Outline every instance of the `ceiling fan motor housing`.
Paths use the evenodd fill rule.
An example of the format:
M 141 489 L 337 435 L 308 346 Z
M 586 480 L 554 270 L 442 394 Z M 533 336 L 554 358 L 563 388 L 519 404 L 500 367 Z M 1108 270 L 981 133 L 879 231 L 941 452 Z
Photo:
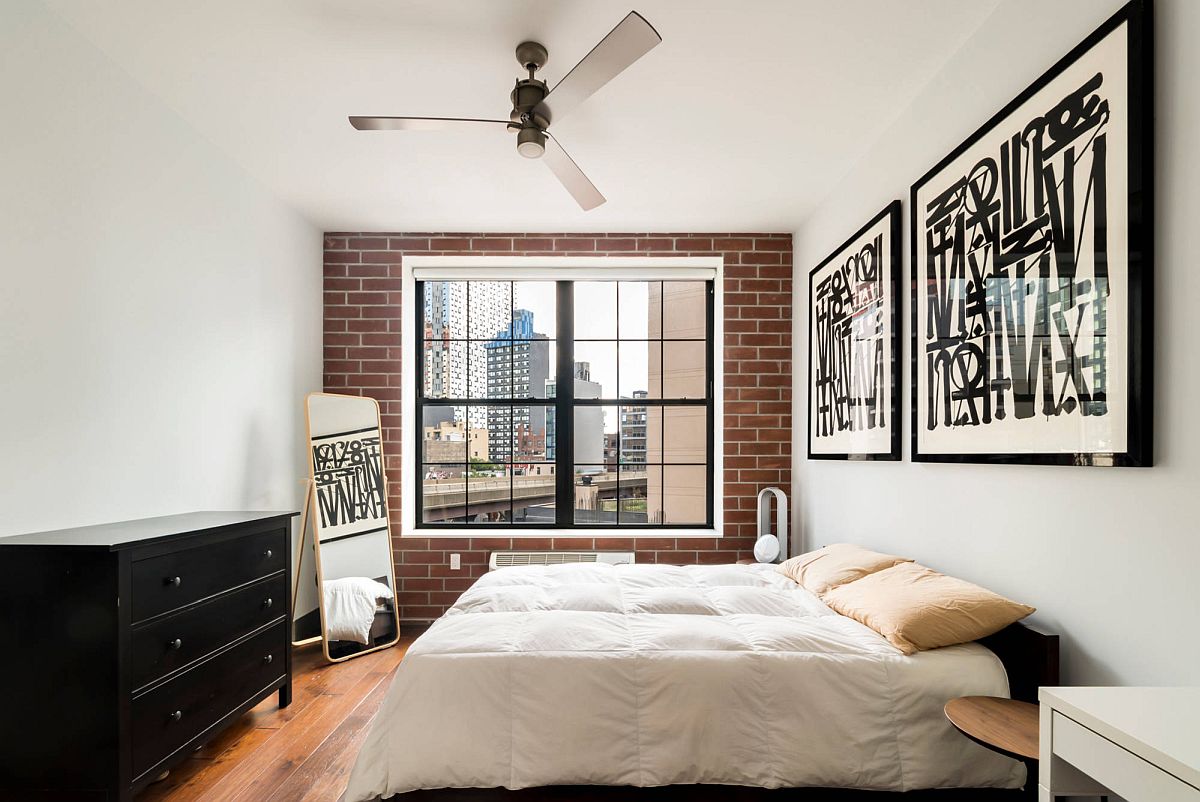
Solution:
M 527 126 L 521 128 L 517 135 L 517 149 L 519 154 L 527 158 L 539 158 L 544 154 L 545 148 L 546 136 L 544 132 L 535 126 Z

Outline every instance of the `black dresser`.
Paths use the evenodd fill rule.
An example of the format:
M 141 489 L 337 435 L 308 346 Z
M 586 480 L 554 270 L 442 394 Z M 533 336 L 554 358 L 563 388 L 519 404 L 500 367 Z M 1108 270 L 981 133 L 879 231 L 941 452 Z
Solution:
M 292 512 L 200 512 L 175 516 L 0 538 L 0 629 L 7 649 L 0 659 L 0 799 L 126 800 L 267 696 L 278 691 L 280 706 L 290 703 L 290 557 Z

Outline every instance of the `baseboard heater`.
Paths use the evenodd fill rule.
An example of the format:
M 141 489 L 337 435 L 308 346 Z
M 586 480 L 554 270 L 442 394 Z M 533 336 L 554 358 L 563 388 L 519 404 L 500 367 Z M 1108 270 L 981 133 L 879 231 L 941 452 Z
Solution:
M 495 551 L 490 554 L 489 569 L 494 570 L 501 567 L 582 563 L 631 564 L 635 562 L 635 553 L 630 551 Z

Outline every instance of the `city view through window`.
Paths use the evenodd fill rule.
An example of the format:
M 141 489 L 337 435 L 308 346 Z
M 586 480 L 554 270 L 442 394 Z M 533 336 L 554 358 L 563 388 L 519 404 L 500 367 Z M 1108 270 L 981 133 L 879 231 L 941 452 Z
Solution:
M 418 411 L 422 426 L 420 525 L 514 525 L 703 526 L 711 521 L 709 447 L 711 407 L 709 369 L 708 281 L 583 281 L 566 283 L 572 339 L 560 326 L 558 281 L 425 281 L 420 283 L 422 343 Z M 571 369 L 571 376 L 558 376 L 559 349 L 569 349 Z M 571 471 L 570 494 L 558 486 L 560 465 Z M 570 413 L 570 427 L 556 420 Z

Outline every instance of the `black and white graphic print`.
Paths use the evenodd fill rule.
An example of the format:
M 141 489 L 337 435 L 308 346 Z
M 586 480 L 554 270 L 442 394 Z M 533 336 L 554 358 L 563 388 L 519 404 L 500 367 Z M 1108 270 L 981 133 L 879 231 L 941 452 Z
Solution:
M 898 295 L 900 208 L 897 200 L 810 273 L 809 304 L 810 382 L 809 455 L 830 458 L 899 458 L 898 375 Z
M 388 519 L 384 483 L 380 432 L 378 428 L 313 437 L 311 442 L 316 509 L 320 539 L 325 542 L 352 535 L 387 529 Z
M 913 188 L 913 278 L 914 458 L 931 455 L 1109 454 L 1126 452 L 1130 408 L 1130 129 L 1128 24 L 1115 27 Z

